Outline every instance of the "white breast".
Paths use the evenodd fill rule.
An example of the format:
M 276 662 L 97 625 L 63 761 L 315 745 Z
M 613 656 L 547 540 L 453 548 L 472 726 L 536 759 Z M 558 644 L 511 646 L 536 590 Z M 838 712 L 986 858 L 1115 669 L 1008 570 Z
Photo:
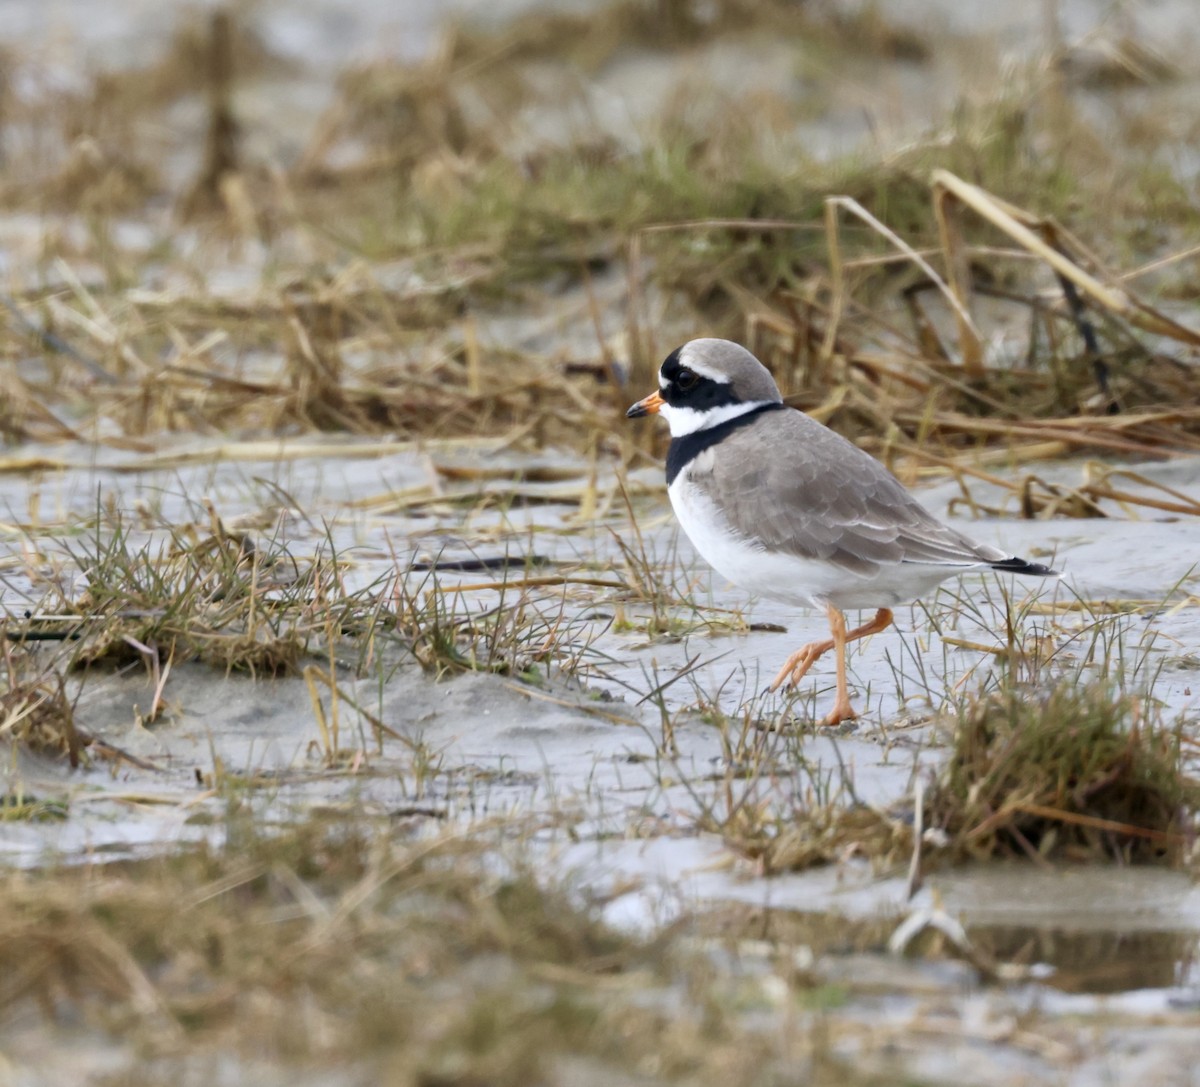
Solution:
M 696 550 L 717 572 L 744 590 L 797 607 L 820 607 L 828 603 L 843 609 L 886 607 L 916 598 L 945 579 L 972 568 L 908 564 L 887 566 L 866 577 L 831 561 L 803 558 L 781 552 L 767 551 L 763 546 L 732 530 L 725 518 L 703 490 L 689 482 L 689 469 L 681 471 L 669 488 L 669 496 L 678 521 Z M 708 449 L 696 460 L 702 471 L 702 458 L 713 453 Z
M 684 469 L 669 487 L 669 496 L 678 521 L 697 552 L 721 575 L 747 591 L 802 607 L 816 606 L 815 598 L 828 576 L 827 565 L 777 553 L 773 553 L 731 530 L 721 513 L 703 491 L 688 481 L 688 472 Z

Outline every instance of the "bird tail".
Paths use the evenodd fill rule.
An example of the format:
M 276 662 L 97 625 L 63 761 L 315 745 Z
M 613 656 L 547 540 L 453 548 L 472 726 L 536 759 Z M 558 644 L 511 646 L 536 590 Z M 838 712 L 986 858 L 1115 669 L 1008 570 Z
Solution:
M 1016 557 L 1012 557 L 996 562 L 989 563 L 990 568 L 999 572 L 1012 573 L 1031 576 L 1052 577 L 1061 576 L 1059 572 L 1043 564 L 1035 563 Z

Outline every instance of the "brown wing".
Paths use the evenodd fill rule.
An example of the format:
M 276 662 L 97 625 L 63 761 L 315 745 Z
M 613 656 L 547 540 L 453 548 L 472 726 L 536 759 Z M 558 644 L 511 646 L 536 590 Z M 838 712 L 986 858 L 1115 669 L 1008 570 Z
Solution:
M 961 566 L 1000 561 L 1007 557 L 1003 551 L 970 539 L 934 518 L 881 464 L 847 440 L 798 411 L 787 410 L 765 414 L 754 425 L 732 432 L 718 447 L 719 455 L 698 457 L 691 467 L 689 478 L 709 493 L 737 532 L 760 539 L 766 547 L 806 558 L 833 560 L 857 573 L 870 574 L 883 565 L 903 563 Z

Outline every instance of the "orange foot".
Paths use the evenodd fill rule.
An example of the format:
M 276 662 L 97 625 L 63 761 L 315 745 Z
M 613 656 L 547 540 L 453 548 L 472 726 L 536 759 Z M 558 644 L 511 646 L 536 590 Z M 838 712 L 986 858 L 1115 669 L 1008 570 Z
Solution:
M 855 720 L 859 715 L 853 707 L 848 697 L 840 693 L 831 712 L 821 720 L 820 725 L 827 727 L 836 726 L 847 720 Z
M 800 682 L 819 658 L 836 645 L 831 639 L 807 644 L 789 656 L 768 689 L 774 693 L 786 680 L 793 688 Z
M 873 619 L 851 631 L 847 631 L 844 616 L 840 610 L 829 604 L 827 612 L 833 637 L 828 640 L 808 643 L 789 657 L 769 687 L 774 692 L 787 680 L 794 688 L 822 655 L 830 649 L 837 650 L 837 692 L 833 709 L 820 723 L 825 726 L 834 726 L 858 716 L 849 699 L 846 671 L 846 644 L 883 630 L 893 621 L 892 611 L 880 608 Z

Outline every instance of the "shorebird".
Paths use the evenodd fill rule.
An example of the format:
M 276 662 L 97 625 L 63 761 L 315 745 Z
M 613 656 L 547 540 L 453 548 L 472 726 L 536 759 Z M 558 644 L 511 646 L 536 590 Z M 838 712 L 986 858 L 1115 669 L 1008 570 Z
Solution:
M 932 516 L 882 464 L 835 432 L 784 403 L 769 371 L 745 347 L 720 339 L 694 339 L 671 353 L 659 367 L 659 389 L 628 408 L 627 418 L 663 414 L 672 434 L 666 464 L 668 491 L 675 516 L 698 552 L 713 568 L 744 590 L 794 606 L 825 609 L 832 637 L 808 643 L 789 656 L 769 687 L 776 691 L 786 680 L 794 688 L 826 651 L 836 650 L 836 701 L 824 724 L 833 725 L 857 716 L 849 697 L 846 670 L 846 645 L 885 629 L 893 622 L 892 606 L 917 598 L 949 577 L 984 570 L 1050 578 L 1058 572 L 970 538 Z M 876 609 L 874 618 L 848 631 L 845 609 Z

